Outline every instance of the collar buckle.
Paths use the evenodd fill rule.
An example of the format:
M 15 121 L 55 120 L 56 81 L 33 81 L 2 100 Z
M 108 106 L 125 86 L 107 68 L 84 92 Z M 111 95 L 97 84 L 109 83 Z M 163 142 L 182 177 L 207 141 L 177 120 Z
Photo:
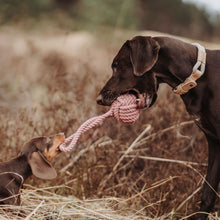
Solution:
M 197 43 L 192 44 L 195 45 L 198 49 L 197 61 L 193 68 L 191 75 L 182 83 L 177 86 L 177 87 L 173 89 L 174 93 L 181 95 L 185 94 L 191 89 L 197 86 L 196 80 L 200 78 L 204 73 L 205 72 L 206 56 L 206 52 L 204 47 Z

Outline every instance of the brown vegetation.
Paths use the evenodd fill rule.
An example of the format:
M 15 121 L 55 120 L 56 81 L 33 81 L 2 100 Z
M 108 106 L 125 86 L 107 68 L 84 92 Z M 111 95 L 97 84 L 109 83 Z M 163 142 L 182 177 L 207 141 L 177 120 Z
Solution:
M 172 93 L 170 88 L 161 85 L 157 102 L 151 109 L 142 112 L 140 119 L 133 125 L 123 125 L 112 119 L 107 119 L 100 128 L 93 129 L 82 136 L 76 148 L 70 153 L 63 153 L 54 160 L 55 166 L 58 172 L 57 180 L 44 182 L 33 177 L 29 179 L 22 194 L 22 213 L 8 212 L 0 208 L 2 219 L 36 218 L 41 219 L 112 219 L 164 219 L 183 218 L 198 209 L 202 183 L 206 172 L 207 156 L 207 145 L 203 135 L 192 122 L 180 98 Z M 0 143 L 1 149 L 0 160 L 4 161 L 17 155 L 22 145 L 32 137 L 63 132 L 68 136 L 76 130 L 82 122 L 91 117 L 105 112 L 108 108 L 97 105 L 95 101 L 98 92 L 111 73 L 110 64 L 122 42 L 127 39 L 120 36 L 120 43 L 112 44 L 103 40 L 95 41 L 93 37 L 86 33 L 65 34 L 59 31 L 55 34 L 38 35 L 31 33 L 27 34 L 14 30 L 5 30 L 0 33 L 0 76 Z M 210 218 L 218 220 L 219 212 L 214 212 Z M 215 207 L 218 211 L 220 207 L 219 200 Z

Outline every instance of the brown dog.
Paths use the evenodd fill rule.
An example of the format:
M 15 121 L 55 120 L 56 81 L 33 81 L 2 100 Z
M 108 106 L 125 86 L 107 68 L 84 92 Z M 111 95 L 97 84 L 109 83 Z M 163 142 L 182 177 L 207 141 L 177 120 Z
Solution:
M 56 171 L 49 162 L 57 155 L 61 152 L 58 149 L 59 145 L 63 143 L 66 137 L 62 134 L 59 134 L 51 137 L 41 137 L 35 138 L 26 143 L 23 147 L 19 156 L 7 162 L 0 163 L 0 204 L 2 205 L 6 204 L 15 205 L 20 205 L 20 197 L 19 192 L 22 187 L 24 182 L 29 176 L 34 175 L 39 178 L 44 179 L 52 179 L 57 176 Z
M 97 99 L 97 104 L 107 105 L 111 105 L 114 100 L 120 95 L 126 93 L 132 93 L 136 95 L 141 102 L 141 107 L 149 107 L 153 105 L 157 97 L 157 91 L 160 83 L 166 83 L 172 87 L 176 93 L 180 94 L 188 112 L 194 116 L 196 123 L 204 133 L 207 139 L 209 147 L 209 155 L 207 175 L 204 185 L 202 200 L 200 210 L 202 213 L 195 218 L 200 219 L 206 219 L 207 215 L 203 212 L 209 212 L 213 209 L 216 198 L 220 177 L 220 50 L 206 50 L 198 45 L 193 45 L 179 40 L 166 37 L 148 37 L 138 36 L 125 42 L 114 59 L 112 64 L 113 74 L 101 91 Z

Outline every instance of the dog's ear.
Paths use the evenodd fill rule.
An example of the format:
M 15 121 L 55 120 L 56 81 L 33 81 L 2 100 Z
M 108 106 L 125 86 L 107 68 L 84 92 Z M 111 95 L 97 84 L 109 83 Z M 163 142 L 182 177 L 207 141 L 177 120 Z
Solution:
M 138 36 L 129 41 L 131 51 L 130 52 L 130 57 L 133 67 L 134 73 L 136 76 L 140 76 L 151 69 L 155 64 L 156 63 L 158 58 L 158 54 L 160 47 L 159 43 L 157 41 L 150 37 L 146 37 Z
M 57 175 L 56 171 L 52 166 L 44 157 L 39 151 L 38 151 L 30 154 L 28 158 L 28 162 L 31 168 L 33 175 L 41 179 L 54 179 Z

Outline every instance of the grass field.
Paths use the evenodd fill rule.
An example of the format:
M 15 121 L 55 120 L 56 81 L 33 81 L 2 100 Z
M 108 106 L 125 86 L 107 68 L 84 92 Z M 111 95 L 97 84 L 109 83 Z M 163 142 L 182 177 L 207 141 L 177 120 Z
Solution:
M 0 208 L 0 219 L 176 219 L 184 219 L 198 209 L 201 195 L 201 189 L 207 166 L 207 144 L 203 134 L 192 122 L 180 98 L 172 92 L 168 86 L 161 85 L 157 102 L 152 108 L 142 112 L 140 119 L 133 125 L 126 125 L 120 124 L 114 119 L 107 119 L 100 127 L 91 130 L 81 137 L 77 146 L 72 152 L 60 154 L 53 162 L 59 175 L 54 181 L 45 181 L 32 177 L 28 179 L 22 192 L 22 201 L 21 212 L 15 207 L 10 207 L 11 211 Z M 76 131 L 80 124 L 91 117 L 105 112 L 109 108 L 96 105 L 95 99 L 99 91 L 111 74 L 110 66 L 113 58 L 122 44 L 125 40 L 139 34 L 150 35 L 158 35 L 154 32 L 132 33 L 116 32 L 109 36 L 107 32 L 101 39 L 94 35 L 84 32 L 67 33 L 59 30 L 48 32 L 33 31 L 28 33 L 14 28 L 1 28 L 0 33 L 0 144 L 0 161 L 4 161 L 16 156 L 24 143 L 33 137 L 65 132 L 66 137 Z M 220 211 L 215 211 L 210 215 L 210 219 L 220 219 Z M 209 48 L 220 48 L 220 44 L 202 43 Z M 220 210 L 219 198 L 215 206 L 216 210 Z M 190 43 L 195 40 L 184 39 Z

